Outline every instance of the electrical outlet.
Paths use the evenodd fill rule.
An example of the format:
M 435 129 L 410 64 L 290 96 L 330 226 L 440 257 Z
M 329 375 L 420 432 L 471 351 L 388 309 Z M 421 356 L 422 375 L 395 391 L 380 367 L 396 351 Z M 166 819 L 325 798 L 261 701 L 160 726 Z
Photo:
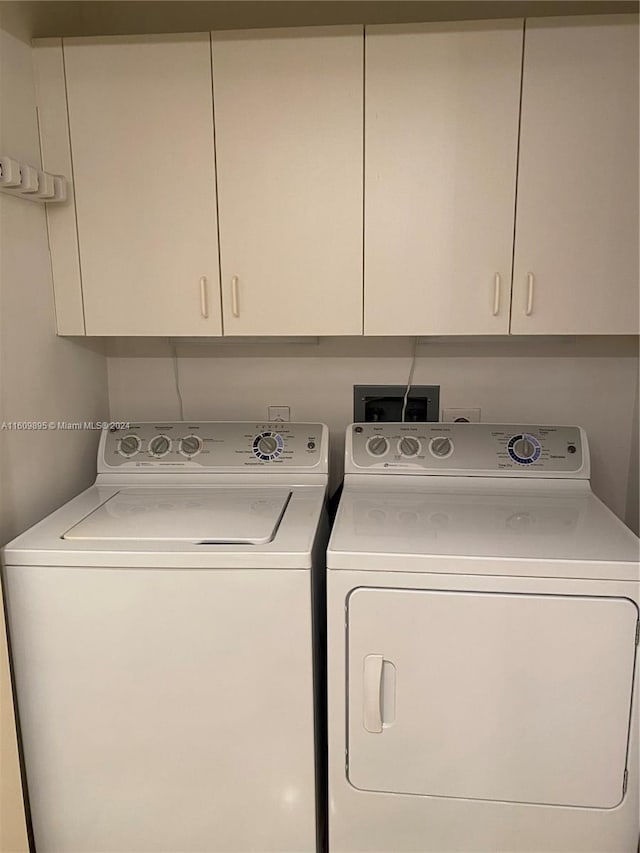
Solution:
M 481 408 L 444 408 L 442 411 L 442 422 L 471 422 L 475 423 L 481 421 Z
M 271 422 L 290 422 L 290 407 L 286 406 L 268 406 L 268 420 Z

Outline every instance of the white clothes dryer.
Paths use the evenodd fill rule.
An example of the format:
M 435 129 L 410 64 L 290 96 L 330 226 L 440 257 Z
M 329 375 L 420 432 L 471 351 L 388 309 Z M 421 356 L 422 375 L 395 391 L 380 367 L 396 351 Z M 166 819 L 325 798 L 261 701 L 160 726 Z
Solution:
M 638 539 L 591 491 L 588 439 L 580 428 L 519 424 L 354 424 L 347 429 L 345 485 L 328 549 L 329 850 L 333 853 L 490 853 L 635 853 L 638 842 L 638 686 L 635 680 L 639 620 Z
M 313 666 L 313 632 L 324 632 L 323 580 L 327 530 L 324 508 L 327 484 L 328 432 L 322 424 L 268 423 L 157 423 L 132 423 L 128 429 L 103 432 L 99 446 L 96 484 L 5 547 L 3 557 L 9 632 L 33 833 L 38 853 L 205 853 L 315 851 L 322 842 L 322 814 L 317 812 L 315 742 L 322 739 L 318 701 L 322 690 L 322 668 Z

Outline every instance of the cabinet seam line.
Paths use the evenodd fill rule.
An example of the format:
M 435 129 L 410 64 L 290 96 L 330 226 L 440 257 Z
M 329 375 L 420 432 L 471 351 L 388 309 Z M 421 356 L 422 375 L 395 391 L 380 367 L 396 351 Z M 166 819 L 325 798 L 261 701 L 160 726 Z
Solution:
M 221 338 L 225 336 L 224 310 L 223 299 L 223 288 L 221 248 L 220 217 L 219 200 L 216 134 L 215 109 L 214 73 L 213 52 L 213 32 L 209 31 L 209 50 L 211 81 L 212 125 L 213 156 L 214 172 L 214 187 L 216 218 L 216 224 L 218 251 L 218 265 L 219 279 L 218 296 L 220 315 L 220 330 Z
M 518 203 L 518 186 L 520 162 L 523 96 L 524 78 L 524 67 L 526 44 L 526 29 L 527 19 L 525 18 L 522 23 L 522 47 L 518 119 L 516 145 L 515 182 L 514 209 L 512 243 L 512 250 L 510 284 L 509 313 L 509 318 L 507 334 L 512 336 L 513 303 L 515 286 L 515 258 L 517 225 Z

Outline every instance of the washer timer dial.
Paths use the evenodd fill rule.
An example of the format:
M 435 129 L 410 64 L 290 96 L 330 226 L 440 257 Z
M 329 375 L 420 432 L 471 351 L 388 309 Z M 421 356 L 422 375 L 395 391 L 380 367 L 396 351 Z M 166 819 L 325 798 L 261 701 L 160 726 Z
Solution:
M 266 431 L 261 433 L 254 438 L 252 446 L 254 455 L 261 461 L 272 461 L 278 458 L 282 454 L 284 447 L 284 440 L 280 434 Z
M 535 463 L 539 458 L 541 453 L 541 447 L 540 443 L 536 437 L 530 434 L 520 434 L 510 437 L 507 448 L 510 456 L 516 463 L 524 465 Z
M 192 434 L 184 437 L 180 440 L 179 450 L 184 456 L 191 457 L 197 455 L 202 449 L 203 444 L 201 439 L 197 436 Z
M 151 455 L 157 458 L 161 458 L 169 453 L 171 449 L 171 439 L 166 435 L 160 434 L 151 439 L 148 447 L 150 455 Z
M 128 434 L 119 440 L 117 449 L 119 454 L 127 458 L 131 457 L 137 454 L 141 448 L 141 440 L 136 434 Z

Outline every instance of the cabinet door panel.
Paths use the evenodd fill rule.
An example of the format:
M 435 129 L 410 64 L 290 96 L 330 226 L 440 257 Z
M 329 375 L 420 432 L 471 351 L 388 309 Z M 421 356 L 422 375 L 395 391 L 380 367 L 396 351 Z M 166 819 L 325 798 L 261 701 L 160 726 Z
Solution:
M 362 199 L 363 35 L 360 27 L 250 33 L 214 33 L 212 41 L 224 331 L 227 335 L 328 335 L 362 333 Z
M 369 27 L 366 32 L 365 163 L 365 333 L 397 335 L 440 334 L 499 334 L 508 332 L 513 233 L 522 40 L 522 21 L 496 21 L 467 23 Z
M 526 24 L 511 332 L 519 334 L 633 334 L 638 332 L 638 19 L 631 15 L 601 19 L 531 19 Z
M 209 34 L 179 36 L 65 40 L 64 49 L 84 305 L 87 335 L 217 335 L 221 333 L 213 136 L 213 121 Z

